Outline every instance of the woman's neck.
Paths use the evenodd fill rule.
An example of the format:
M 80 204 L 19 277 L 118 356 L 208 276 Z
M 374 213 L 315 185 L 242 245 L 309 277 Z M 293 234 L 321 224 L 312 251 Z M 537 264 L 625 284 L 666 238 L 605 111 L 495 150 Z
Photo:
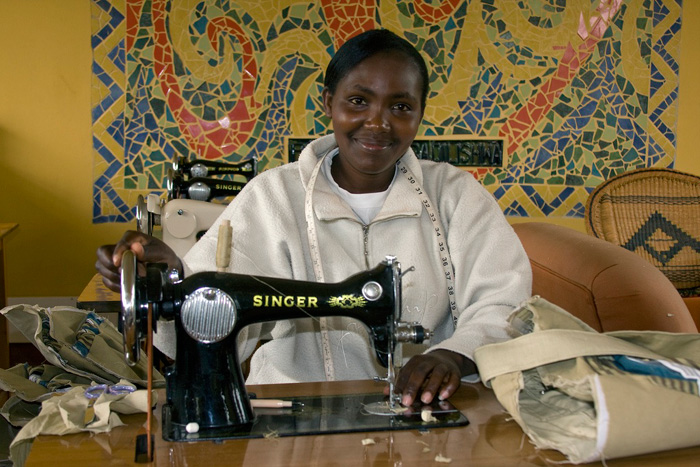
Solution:
M 371 193 L 382 192 L 388 189 L 394 177 L 395 171 L 393 165 L 391 170 L 375 175 L 362 174 L 358 172 L 349 170 L 345 167 L 341 158 L 337 156 L 333 158 L 331 169 L 331 174 L 336 183 L 342 188 L 350 193 L 358 194 L 363 193 Z

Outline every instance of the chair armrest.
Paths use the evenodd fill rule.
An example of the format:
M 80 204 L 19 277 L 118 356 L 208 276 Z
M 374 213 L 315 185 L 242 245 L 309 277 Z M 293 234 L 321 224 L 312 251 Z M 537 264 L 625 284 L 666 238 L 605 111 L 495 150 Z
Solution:
M 700 296 L 692 296 L 690 297 L 683 297 L 683 300 L 689 311 L 691 316 L 695 323 L 696 327 L 700 330 Z
M 630 251 L 611 243 L 562 226 L 540 222 L 527 222 L 512 225 L 529 257 L 533 272 L 533 294 L 539 295 L 573 314 L 598 331 L 633 330 L 652 330 L 672 332 L 698 332 L 685 303 L 671 282 L 653 265 Z

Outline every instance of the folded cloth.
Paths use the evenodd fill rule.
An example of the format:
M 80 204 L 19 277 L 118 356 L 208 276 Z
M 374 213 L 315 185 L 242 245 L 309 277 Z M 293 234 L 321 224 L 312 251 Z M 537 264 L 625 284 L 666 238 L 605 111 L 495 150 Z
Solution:
M 0 371 L 0 389 L 14 393 L 13 397 L 6 402 L 0 413 L 15 426 L 23 426 L 10 446 L 10 456 L 16 466 L 23 466 L 33 440 L 39 434 L 67 434 L 81 431 L 102 432 L 123 424 L 116 413 L 128 414 L 147 411 L 147 391 L 139 390 L 126 394 L 103 394 L 89 403 L 84 390 L 91 384 L 130 384 L 143 387 L 147 386 L 148 361 L 144 354 L 133 368 L 125 362 L 123 346 L 123 336 L 110 321 L 91 311 L 68 307 L 45 308 L 28 305 L 12 305 L 0 311 L 41 353 L 48 363 L 35 367 L 24 364 Z M 164 387 L 165 380 L 158 371 L 153 370 L 153 387 Z M 90 412 L 89 423 L 85 422 L 88 408 Z
M 8 423 L 14 427 L 22 427 L 39 414 L 41 407 L 41 403 L 32 402 L 28 402 L 14 395 L 8 399 L 0 410 L 0 414 L 5 418 Z
M 35 437 L 41 435 L 63 435 L 87 431 L 95 433 L 107 432 L 124 424 L 117 414 L 124 414 L 145 413 L 149 410 L 148 403 L 147 390 L 137 390 L 127 393 L 122 392 L 118 393 L 104 392 L 92 402 L 86 395 L 86 387 L 75 387 L 67 392 L 58 394 L 43 401 L 40 413 L 23 427 L 16 436 L 10 446 L 10 457 L 16 467 L 22 467 L 25 463 Z M 94 418 L 90 416 L 86 424 L 86 414 L 87 410 L 94 410 Z M 158 401 L 155 390 L 152 395 L 154 404 Z M 129 381 L 121 380 L 118 385 L 128 385 Z
M 62 368 L 48 364 L 44 364 L 32 367 L 25 363 L 16 365 L 6 370 L 0 368 L 0 390 L 12 393 L 23 401 L 32 402 L 40 402 L 46 398 L 51 396 L 53 392 L 70 388 L 77 385 L 91 385 L 91 379 L 68 372 Z
M 147 360 L 144 354 L 135 366 L 129 366 L 124 357 L 123 336 L 110 321 L 91 311 L 65 306 L 46 308 L 23 304 L 6 307 L 0 311 L 41 353 L 49 363 L 71 373 L 99 383 L 114 383 L 122 378 L 142 387 L 147 386 Z M 153 387 L 163 387 L 165 382 L 162 375 L 154 369 L 153 376 Z
M 700 335 L 649 331 L 620 331 L 599 333 L 566 311 L 539 297 L 532 297 L 510 316 L 509 321 L 517 337 L 509 341 L 484 346 L 476 350 L 475 359 L 483 382 L 492 388 L 499 401 L 539 449 L 557 449 L 565 454 L 569 461 L 576 464 L 700 445 L 700 402 L 698 382 L 700 378 Z

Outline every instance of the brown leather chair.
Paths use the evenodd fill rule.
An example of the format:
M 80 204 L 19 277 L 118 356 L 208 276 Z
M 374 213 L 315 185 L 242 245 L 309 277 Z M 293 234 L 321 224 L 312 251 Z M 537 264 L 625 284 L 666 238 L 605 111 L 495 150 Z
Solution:
M 661 270 L 680 293 L 696 324 L 700 328 L 700 176 L 665 168 L 640 168 L 616 175 L 603 182 L 590 194 L 585 211 L 585 225 L 588 233 L 634 252 Z
M 639 256 L 617 245 L 562 226 L 540 222 L 527 222 L 513 225 L 529 257 L 533 272 L 533 295 L 539 295 L 573 314 L 595 329 L 602 332 L 622 330 L 655 330 L 659 331 L 693 333 L 698 330 L 685 304 L 673 285 L 660 270 Z

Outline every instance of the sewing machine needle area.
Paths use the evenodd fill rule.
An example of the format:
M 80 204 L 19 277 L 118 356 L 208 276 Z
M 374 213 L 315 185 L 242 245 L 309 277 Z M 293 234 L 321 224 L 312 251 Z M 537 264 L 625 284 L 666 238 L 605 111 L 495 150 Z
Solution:
M 192 441 L 263 438 L 393 430 L 425 430 L 469 425 L 468 419 L 448 401 L 436 401 L 429 405 L 418 403 L 411 407 L 397 409 L 392 413 L 372 413 L 371 406 L 376 405 L 388 406 L 387 397 L 381 394 L 326 395 L 297 397 L 288 400 L 299 403 L 292 408 L 254 408 L 255 416 L 251 426 L 241 427 L 219 427 L 211 429 L 203 429 L 196 433 L 188 433 L 184 425 L 172 423 L 167 409 L 163 413 L 163 437 L 169 441 Z

